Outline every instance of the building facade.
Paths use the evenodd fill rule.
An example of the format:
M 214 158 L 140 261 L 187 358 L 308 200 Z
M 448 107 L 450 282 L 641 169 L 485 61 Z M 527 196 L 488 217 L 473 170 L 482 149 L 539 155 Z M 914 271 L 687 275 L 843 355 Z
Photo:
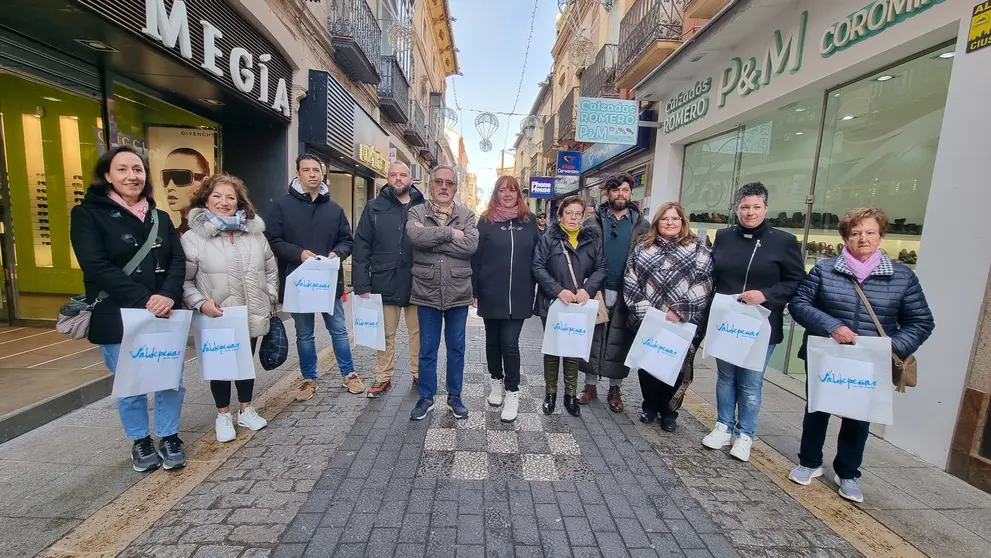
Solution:
M 282 195 L 295 171 L 293 161 L 302 150 L 317 152 L 325 162 L 332 197 L 344 207 L 352 223 L 384 178 L 390 156 L 410 163 L 419 174 L 451 156 L 441 133 L 447 76 L 459 72 L 447 0 L 322 0 L 7 0 L 0 13 L 0 195 L 3 224 L 0 246 L 5 273 L 0 315 L 7 323 L 54 319 L 66 296 L 80 292 L 83 279 L 69 242 L 69 210 L 83 199 L 97 157 L 110 145 L 131 144 L 148 155 L 158 206 L 168 211 L 182 232 L 191 195 L 206 176 L 221 171 L 243 178 L 263 215 L 273 199 Z

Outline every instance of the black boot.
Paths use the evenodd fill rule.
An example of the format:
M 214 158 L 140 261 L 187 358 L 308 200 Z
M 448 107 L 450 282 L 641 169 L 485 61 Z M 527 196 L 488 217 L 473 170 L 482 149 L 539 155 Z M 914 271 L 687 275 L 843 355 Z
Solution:
M 556 405 L 556 393 L 549 393 L 545 395 L 545 400 L 542 406 L 543 411 L 545 415 L 550 415 L 554 412 Z
M 564 400 L 564 404 L 565 408 L 569 414 L 576 417 L 580 415 L 580 408 L 577 397 L 573 395 L 565 395 Z

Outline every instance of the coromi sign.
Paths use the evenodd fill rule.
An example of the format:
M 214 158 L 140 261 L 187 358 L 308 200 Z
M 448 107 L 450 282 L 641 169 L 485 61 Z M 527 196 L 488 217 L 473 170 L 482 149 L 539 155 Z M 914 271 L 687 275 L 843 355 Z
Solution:
M 109 2 L 102 0 L 77 0 L 78 3 L 112 23 L 137 36 L 152 40 L 187 66 L 206 73 L 213 81 L 251 101 L 285 118 L 290 118 L 290 95 L 292 84 L 292 68 L 288 61 L 280 55 L 274 46 L 223 0 L 116 0 Z
M 288 89 L 290 85 L 284 77 L 271 81 L 268 64 L 273 59 L 270 52 L 251 52 L 242 45 L 234 44 L 229 46 L 225 55 L 222 42 L 224 31 L 205 19 L 200 19 L 202 54 L 199 67 L 218 78 L 228 80 L 234 89 L 246 95 L 253 95 L 257 86 L 257 100 L 286 117 L 290 116 Z M 166 48 L 173 49 L 178 48 L 181 56 L 188 61 L 193 61 L 191 34 L 186 2 L 182 0 L 173 0 L 171 12 L 166 7 L 165 0 L 145 0 L 145 25 L 140 32 L 162 43 Z

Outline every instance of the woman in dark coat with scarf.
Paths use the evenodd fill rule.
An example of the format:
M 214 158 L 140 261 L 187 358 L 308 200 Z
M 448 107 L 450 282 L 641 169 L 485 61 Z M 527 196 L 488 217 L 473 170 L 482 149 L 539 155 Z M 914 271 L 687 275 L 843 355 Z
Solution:
M 891 261 L 880 250 L 880 244 L 887 232 L 888 218 L 881 209 L 863 208 L 849 211 L 838 224 L 838 231 L 846 244 L 840 256 L 819 261 L 799 287 L 789 306 L 793 319 L 807 329 L 798 356 L 805 361 L 808 336 L 832 337 L 839 344 L 855 344 L 858 336 L 890 336 L 893 353 L 903 359 L 915 353 L 935 329 L 934 319 L 917 276 L 907 265 Z M 871 423 L 842 417 L 834 467 L 839 496 L 855 502 L 863 502 L 863 494 L 859 483 L 860 469 Z M 830 415 L 823 412 L 808 412 L 808 407 L 804 416 L 799 465 L 791 471 L 789 478 L 798 484 L 807 485 L 822 473 L 823 448 Z M 858 284 L 885 332 L 880 334 L 858 291 Z
M 168 214 L 157 209 L 152 198 L 153 188 L 147 177 L 148 162 L 131 146 L 118 146 L 100 156 L 94 171 L 94 180 L 81 204 L 72 208 L 70 237 L 83 277 L 87 301 L 92 303 L 104 295 L 93 308 L 88 338 L 91 343 L 100 345 L 106 365 L 111 372 L 116 371 L 123 335 L 122 308 L 144 308 L 160 317 L 169 317 L 173 307 L 181 303 L 185 270 L 185 256 L 176 230 Z M 132 440 L 132 467 L 139 472 L 149 471 L 164 465 L 167 470 L 185 466 L 183 442 L 178 437 L 180 414 L 185 390 L 181 380 L 178 389 L 156 392 L 154 396 L 155 432 L 161 439 L 157 451 L 149 433 L 148 396 L 142 395 L 118 399 L 118 410 L 127 437 Z M 124 274 L 123 269 L 138 252 L 150 234 L 155 236 L 155 243 L 131 274 Z M 157 215 L 157 230 L 153 229 L 152 215 Z
M 640 368 L 638 373 L 643 399 L 640 421 L 650 423 L 660 414 L 662 429 L 669 432 L 676 431 L 677 410 L 680 406 L 685 392 L 693 380 L 694 356 L 704 334 L 704 323 L 710 302 L 713 285 L 711 253 L 704 240 L 697 237 L 691 230 L 683 208 L 678 202 L 666 202 L 658 208 L 648 233 L 634 248 L 627 264 L 623 291 L 625 302 L 629 310 L 629 329 L 636 333 L 651 306 L 666 313 L 667 321 L 694 324 L 699 327 L 683 366 L 681 374 L 674 386 L 667 385 Z
M 517 418 L 519 405 L 520 361 L 519 339 L 525 320 L 532 316 L 535 285 L 531 268 L 534 251 L 540 236 L 536 221 L 526 205 L 518 181 L 512 176 L 502 176 L 497 181 L 487 208 L 478 223 L 479 242 L 477 250 L 472 258 L 472 281 L 478 315 L 484 320 L 486 339 L 486 354 L 491 380 L 491 390 L 487 400 L 488 404 L 495 407 L 503 405 L 501 421 L 512 422 Z
M 582 218 L 587 204 L 580 196 L 570 196 L 561 201 L 558 207 L 558 221 L 552 223 L 540 239 L 534 254 L 532 270 L 538 286 L 533 312 L 540 316 L 545 327 L 548 311 L 555 298 L 566 304 L 573 303 L 584 303 L 593 298 L 601 288 L 606 276 L 606 264 L 601 241 L 598 234 L 582 223 Z M 548 415 L 554 412 L 556 401 L 559 363 L 563 360 L 565 387 L 564 406 L 572 416 L 580 416 L 580 409 L 576 395 L 580 359 L 547 355 L 543 355 L 546 397 L 542 411 Z M 578 285 L 572 278 L 572 267 Z

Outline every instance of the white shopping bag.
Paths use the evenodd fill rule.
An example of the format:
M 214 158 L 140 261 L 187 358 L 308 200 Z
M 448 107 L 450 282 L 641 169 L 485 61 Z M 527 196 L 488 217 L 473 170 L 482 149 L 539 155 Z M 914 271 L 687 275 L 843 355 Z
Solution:
M 380 294 L 371 294 L 367 299 L 359 296 L 352 296 L 352 314 L 354 337 L 354 345 L 359 346 L 365 346 L 380 351 L 385 351 L 385 336 L 384 313 L 382 299 Z
M 864 421 L 889 425 L 893 423 L 893 391 L 890 337 L 857 337 L 856 345 L 840 345 L 831 338 L 809 336 L 807 345 L 808 381 L 808 407 L 810 411 L 820 411 L 843 417 Z
M 309 258 L 287 276 L 283 304 L 283 311 L 291 313 L 326 313 L 333 314 L 337 295 L 336 291 L 337 281 L 341 263 L 339 258 L 330 258 L 319 256 Z
M 201 373 L 201 381 L 205 382 L 210 380 L 225 381 L 255 379 L 254 359 L 251 350 L 247 308 L 243 306 L 223 308 L 223 316 L 214 318 L 198 313 L 192 319 L 192 331 Z
M 714 357 L 745 369 L 760 371 L 764 369 L 771 333 L 769 318 L 771 311 L 762 306 L 739 303 L 738 299 L 739 295 L 730 295 L 716 294 L 711 305 L 709 315 L 704 346 L 704 357 Z
M 692 324 L 667 321 L 665 313 L 655 308 L 649 308 L 647 313 L 638 330 L 624 364 L 632 370 L 641 369 L 668 385 L 674 386 L 679 378 L 684 361 L 696 333 L 697 326 Z
M 576 303 L 566 305 L 556 298 L 549 307 L 541 353 L 555 356 L 580 358 L 587 361 L 589 357 L 594 331 L 596 314 L 598 310 L 598 301 L 594 299 L 589 300 L 584 306 Z
M 188 310 L 173 310 L 170 318 L 159 318 L 146 309 L 121 309 L 123 336 L 113 384 L 112 397 L 120 398 L 178 389 L 182 375 L 186 345 L 193 313 Z

